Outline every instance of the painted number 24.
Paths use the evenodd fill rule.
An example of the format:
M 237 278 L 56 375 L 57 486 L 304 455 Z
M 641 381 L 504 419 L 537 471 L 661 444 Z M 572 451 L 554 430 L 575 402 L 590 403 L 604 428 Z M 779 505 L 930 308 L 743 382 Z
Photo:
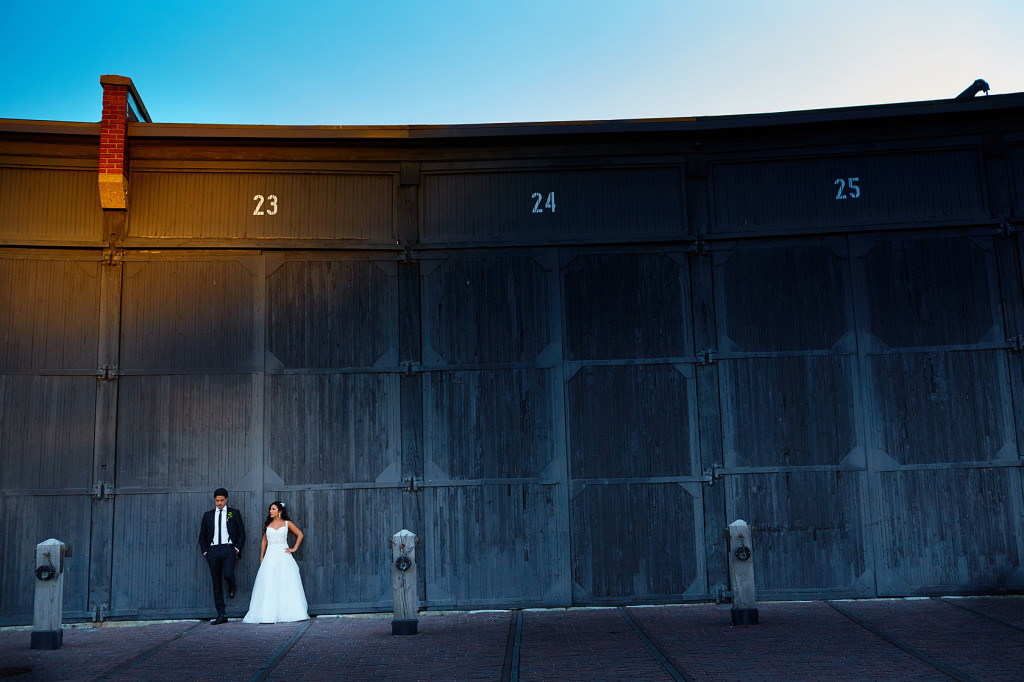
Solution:
M 263 195 L 257 194 L 252 198 L 256 205 L 253 212 L 254 216 L 268 215 L 272 216 L 276 214 L 278 209 L 278 198 L 274 194 L 269 195 L 265 198 Z M 265 202 L 268 206 L 264 209 Z
M 836 200 L 849 199 L 855 199 L 861 197 L 861 190 L 857 183 L 859 182 L 859 177 L 852 177 L 844 179 L 840 177 L 833 182 L 837 189 Z
M 552 213 L 556 211 L 555 197 L 554 192 L 550 192 L 547 196 L 546 202 L 541 193 L 534 192 L 530 197 L 535 200 L 535 202 L 531 213 L 543 213 L 545 208 L 549 208 Z

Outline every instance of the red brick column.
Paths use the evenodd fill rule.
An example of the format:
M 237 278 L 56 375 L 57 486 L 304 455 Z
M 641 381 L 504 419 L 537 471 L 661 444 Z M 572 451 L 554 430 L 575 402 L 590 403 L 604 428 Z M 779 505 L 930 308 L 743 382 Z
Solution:
M 103 89 L 103 103 L 100 133 L 99 175 L 98 179 L 101 208 L 125 211 L 127 205 L 128 183 L 128 155 L 127 132 L 129 122 L 150 121 L 149 116 L 130 78 L 114 75 L 104 75 L 99 78 Z

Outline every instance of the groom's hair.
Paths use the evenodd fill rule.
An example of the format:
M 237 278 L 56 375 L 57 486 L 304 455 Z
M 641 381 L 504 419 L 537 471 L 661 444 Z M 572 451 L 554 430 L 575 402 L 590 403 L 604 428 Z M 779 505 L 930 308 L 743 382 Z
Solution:
M 228 491 L 224 488 L 219 488 L 214 491 L 214 497 L 215 497 L 221 496 L 228 497 Z

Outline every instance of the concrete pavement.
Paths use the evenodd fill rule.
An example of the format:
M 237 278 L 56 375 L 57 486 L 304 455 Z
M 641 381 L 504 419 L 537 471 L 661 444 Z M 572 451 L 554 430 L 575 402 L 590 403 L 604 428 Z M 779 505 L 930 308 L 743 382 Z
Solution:
M 234 620 L 217 627 L 201 621 L 66 626 L 63 647 L 53 652 L 29 649 L 30 629 L 0 629 L 0 678 L 19 680 L 585 680 L 1024 680 L 1024 597 L 986 597 L 761 603 L 759 626 L 732 628 L 728 606 L 710 604 L 479 612 L 423 612 L 417 636 L 391 636 L 391 615 L 321 616 L 299 624 L 249 625 Z

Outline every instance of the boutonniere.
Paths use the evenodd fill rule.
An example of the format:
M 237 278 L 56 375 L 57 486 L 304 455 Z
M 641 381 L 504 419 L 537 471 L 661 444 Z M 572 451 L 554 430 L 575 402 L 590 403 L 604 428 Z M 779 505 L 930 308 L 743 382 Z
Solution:
M 229 511 L 227 515 L 228 520 L 229 519 L 233 518 L 233 513 Z

